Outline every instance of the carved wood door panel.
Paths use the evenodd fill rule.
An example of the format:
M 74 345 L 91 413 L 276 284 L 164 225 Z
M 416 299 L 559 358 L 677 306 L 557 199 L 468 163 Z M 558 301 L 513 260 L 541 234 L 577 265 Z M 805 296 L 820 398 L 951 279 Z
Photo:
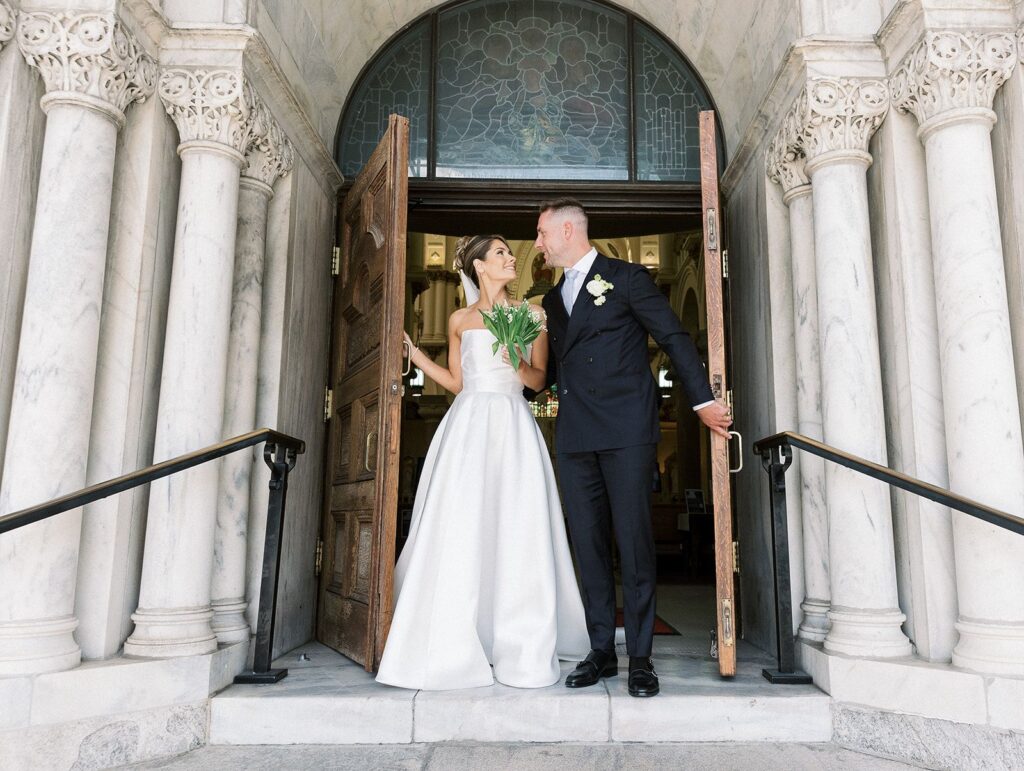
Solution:
M 327 440 L 324 514 L 321 525 L 323 552 L 317 620 L 317 639 L 373 671 L 378 665 L 392 616 L 392 602 L 400 428 L 402 343 L 406 254 L 408 120 L 392 114 L 385 135 L 341 204 L 339 218 L 341 254 L 338 274 L 334 279 L 330 380 L 333 397 Z
M 726 304 L 723 261 L 724 247 L 724 219 L 719 196 L 718 162 L 714 111 L 702 111 L 699 115 L 704 263 L 708 335 L 708 369 L 713 392 L 717 399 L 728 400 Z M 738 636 L 738 612 L 734 572 L 732 493 L 728 441 L 715 433 L 710 434 L 716 577 L 716 623 L 719 670 L 722 676 L 734 676 L 736 671 L 736 644 Z

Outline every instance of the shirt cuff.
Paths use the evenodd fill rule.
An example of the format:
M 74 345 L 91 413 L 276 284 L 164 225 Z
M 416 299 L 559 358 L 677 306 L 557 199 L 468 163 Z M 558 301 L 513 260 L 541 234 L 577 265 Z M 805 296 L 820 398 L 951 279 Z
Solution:
M 715 403 L 715 400 L 707 401 L 692 407 L 695 412 L 700 410 Z

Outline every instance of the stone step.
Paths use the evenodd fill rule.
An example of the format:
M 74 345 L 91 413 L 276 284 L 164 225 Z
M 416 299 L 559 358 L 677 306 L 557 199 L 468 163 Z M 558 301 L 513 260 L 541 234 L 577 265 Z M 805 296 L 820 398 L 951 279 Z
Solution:
M 813 686 L 772 686 L 761 676 L 761 669 L 772 662 L 754 650 L 748 656 L 742 647 L 736 678 L 720 679 L 716 662 L 704 657 L 671 653 L 672 643 L 659 638 L 655 660 L 663 692 L 655 698 L 639 699 L 628 696 L 625 674 L 590 688 L 570 690 L 560 684 L 540 689 L 518 689 L 500 685 L 459 691 L 410 691 L 377 684 L 361 667 L 316 642 L 302 646 L 274 663 L 289 668 L 289 676 L 275 685 L 232 685 L 211 701 L 210 744 L 217 745 L 346 744 L 391 744 L 448 742 L 707 742 L 711 741 L 828 742 L 832 737 L 831 698 Z

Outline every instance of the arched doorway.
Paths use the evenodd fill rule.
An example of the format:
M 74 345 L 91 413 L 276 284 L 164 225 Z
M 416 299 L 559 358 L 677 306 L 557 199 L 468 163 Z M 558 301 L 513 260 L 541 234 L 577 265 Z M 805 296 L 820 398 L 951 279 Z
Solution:
M 702 222 L 699 111 L 713 108 L 706 89 L 683 55 L 648 24 L 619 8 L 593 0 L 468 0 L 447 4 L 425 15 L 392 38 L 363 71 L 341 116 L 336 149 L 339 166 L 353 180 L 374 154 L 387 115 L 398 113 L 408 117 L 408 175 L 406 319 L 416 319 L 420 348 L 445 361 L 444 321 L 460 300 L 451 267 L 454 237 L 473 232 L 501 232 L 511 239 L 522 269 L 516 295 L 532 298 L 559 279 L 539 268 L 531 250 L 538 200 L 569 194 L 583 201 L 590 215 L 591 235 L 607 253 L 666 273 L 662 287 L 669 295 L 683 268 L 660 258 L 677 241 L 699 242 Z M 398 547 L 404 531 L 403 509 L 410 508 L 417 466 L 448 403 L 443 392 L 406 380 L 416 402 L 403 405 L 403 414 L 423 421 L 418 435 L 402 433 L 402 449 L 420 448 L 398 464 Z M 681 502 L 666 497 L 664 510 L 651 514 L 665 522 L 663 546 L 683 552 Z M 377 553 L 358 535 L 371 529 L 356 524 L 344 546 L 353 561 Z M 673 386 L 654 362 L 668 406 L 673 398 Z M 664 409 L 663 419 L 675 436 L 676 410 Z M 349 566 L 347 572 L 363 576 L 360 566 Z M 357 436 L 345 446 L 363 448 Z M 334 537 L 327 533 L 324 548 L 330 549 Z M 365 434 L 367 458 L 371 437 Z

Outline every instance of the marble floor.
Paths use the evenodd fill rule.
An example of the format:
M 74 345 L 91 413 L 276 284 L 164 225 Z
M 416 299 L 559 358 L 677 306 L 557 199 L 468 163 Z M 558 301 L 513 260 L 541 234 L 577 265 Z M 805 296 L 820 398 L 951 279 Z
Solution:
M 709 653 L 709 630 L 713 617 L 713 591 L 708 587 L 664 587 L 659 593 L 659 615 L 682 633 L 655 637 L 655 664 L 661 678 L 662 694 L 649 700 L 629 697 L 624 676 L 606 679 L 592 688 L 569 690 L 560 683 L 544 689 L 517 689 L 498 684 L 484 688 L 439 692 L 411 691 L 380 685 L 358 665 L 317 643 L 306 644 L 281 657 L 275 665 L 289 668 L 289 676 L 274 686 L 230 686 L 211 701 L 210 743 L 214 745 L 343 744 L 395 744 L 449 742 L 828 742 L 832 736 L 830 698 L 814 686 L 773 686 L 761 677 L 761 669 L 772 664 L 773 658 L 741 641 L 738 651 L 738 673 L 733 679 L 722 679 Z M 564 673 L 574 664 L 563 662 Z

